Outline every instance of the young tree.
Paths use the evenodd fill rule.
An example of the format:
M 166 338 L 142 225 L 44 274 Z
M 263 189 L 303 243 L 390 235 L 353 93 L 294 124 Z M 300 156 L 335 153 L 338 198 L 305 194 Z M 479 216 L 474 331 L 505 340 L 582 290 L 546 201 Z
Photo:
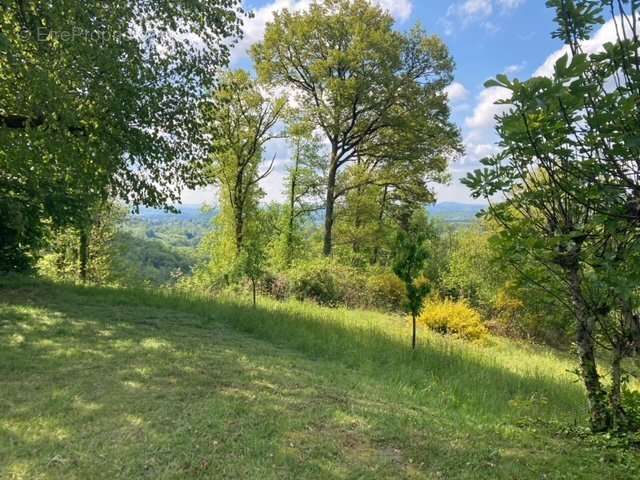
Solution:
M 428 256 L 428 251 L 425 244 L 427 240 L 427 222 L 423 211 L 418 211 L 402 223 L 397 235 L 393 268 L 394 273 L 405 283 L 407 295 L 407 307 L 412 317 L 412 349 L 416 349 L 416 321 L 422 307 L 423 301 L 428 292 L 428 285 L 421 276 Z
M 210 182 L 219 185 L 222 211 L 220 216 L 230 229 L 234 253 L 239 254 L 242 250 L 248 223 L 256 214 L 259 200 L 263 193 L 258 183 L 269 175 L 273 167 L 273 160 L 262 172 L 263 151 L 266 143 L 277 136 L 273 130 L 284 110 L 286 100 L 268 98 L 246 71 L 241 70 L 229 73 L 223 78 L 215 96 L 214 106 L 204 113 L 209 122 L 209 133 L 213 143 L 213 152 L 203 173 Z
M 240 267 L 244 275 L 250 280 L 252 288 L 252 302 L 255 308 L 257 301 L 257 286 L 259 281 L 266 274 L 266 263 L 267 259 L 266 252 L 267 240 L 268 242 L 267 232 L 262 222 L 257 222 L 254 226 L 243 246 L 239 259 Z
M 21 217 L 0 216 L 0 232 L 5 236 L 0 253 L 0 268 L 20 268 L 32 263 L 47 227 L 74 225 L 87 204 L 95 204 L 106 196 L 121 199 L 132 205 L 166 206 L 178 200 L 181 188 L 195 184 L 194 167 L 206 148 L 199 112 L 208 92 L 215 87 L 217 71 L 228 63 L 230 46 L 242 30 L 240 1 L 153 1 L 135 0 L 123 2 L 65 0 L 61 1 L 3 1 L 0 24 L 0 176 L 3 180 L 0 210 L 16 213 Z
M 324 188 L 324 173 L 326 169 L 326 163 L 321 154 L 321 147 L 319 138 L 314 134 L 312 126 L 308 122 L 295 118 L 291 118 L 287 133 L 292 151 L 292 158 L 285 181 L 286 204 L 284 208 L 280 237 L 278 243 L 278 256 L 285 268 L 290 267 L 296 255 L 301 253 L 303 242 L 301 229 L 306 219 L 313 213 L 319 211 L 322 207 L 322 195 Z
M 270 83 L 291 87 L 303 111 L 323 132 L 330 147 L 326 183 L 323 251 L 328 257 L 332 252 L 337 200 L 350 191 L 376 181 L 379 164 L 393 165 L 396 160 L 410 158 L 418 171 L 441 168 L 441 163 L 432 164 L 432 145 L 439 145 L 438 155 L 450 156 L 458 149 L 459 137 L 457 130 L 450 122 L 444 89 L 452 80 L 453 63 L 444 44 L 436 36 L 428 36 L 419 27 L 404 35 L 394 30 L 392 17 L 366 0 L 325 0 L 312 3 L 308 11 L 300 12 L 283 11 L 276 14 L 273 22 L 268 24 L 263 41 L 253 47 L 252 54 L 260 77 Z M 355 183 L 339 185 L 340 173 L 359 159 L 369 165 L 370 169 L 359 169 L 365 175 Z
M 87 208 L 87 217 L 91 217 L 87 223 L 84 231 L 79 230 L 83 227 L 70 226 L 53 230 L 50 234 L 47 244 L 43 249 L 43 257 L 37 262 L 37 267 L 40 272 L 51 277 L 68 280 L 104 284 L 116 281 L 119 274 L 117 237 L 118 229 L 126 215 L 126 208 L 112 201 L 106 201 L 102 204 Z

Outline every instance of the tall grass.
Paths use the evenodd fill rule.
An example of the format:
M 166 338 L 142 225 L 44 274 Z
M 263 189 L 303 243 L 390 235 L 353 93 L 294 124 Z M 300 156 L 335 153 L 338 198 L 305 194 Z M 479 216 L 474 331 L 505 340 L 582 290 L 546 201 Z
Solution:
M 174 309 L 196 314 L 204 327 L 211 322 L 222 322 L 238 330 L 285 348 L 296 350 L 311 358 L 336 361 L 365 375 L 379 378 L 391 389 L 400 390 L 420 405 L 427 405 L 435 411 L 452 409 L 465 416 L 473 416 L 477 421 L 508 422 L 524 417 L 532 416 L 564 422 L 581 423 L 586 416 L 584 393 L 574 374 L 569 372 L 574 362 L 545 349 L 522 345 L 496 338 L 474 343 L 439 336 L 426 330 L 419 331 L 418 351 L 410 350 L 410 331 L 405 319 L 372 312 L 324 308 L 311 304 L 292 301 L 283 303 L 261 298 L 256 309 L 239 299 L 213 297 L 193 292 L 168 290 L 114 289 L 52 285 L 48 288 L 64 288 L 83 297 L 114 304 L 140 304 L 165 309 Z M 27 288 L 30 281 L 22 279 L 22 286 Z

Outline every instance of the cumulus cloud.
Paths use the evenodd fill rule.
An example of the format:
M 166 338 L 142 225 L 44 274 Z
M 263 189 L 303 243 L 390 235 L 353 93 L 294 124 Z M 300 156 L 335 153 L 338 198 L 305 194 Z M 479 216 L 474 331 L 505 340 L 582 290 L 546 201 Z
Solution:
M 293 11 L 298 11 L 307 9 L 311 4 L 313 0 L 272 0 L 271 2 L 259 8 L 253 10 L 254 16 L 253 18 L 245 20 L 244 29 L 244 37 L 235 47 L 232 52 L 232 63 L 235 63 L 247 57 L 249 47 L 263 38 L 267 23 L 272 21 L 274 13 L 286 9 Z M 398 20 L 403 21 L 408 20 L 412 12 L 413 6 L 411 0 L 369 0 L 388 11 Z
M 504 105 L 496 105 L 496 102 L 509 97 L 509 90 L 499 87 L 492 87 L 483 90 L 478 97 L 478 101 L 471 115 L 465 119 L 465 126 L 470 129 L 475 130 L 482 130 L 493 129 L 495 125 L 495 116 L 505 111 L 509 107 Z
M 453 83 L 446 87 L 445 90 L 450 102 L 453 104 L 458 104 L 468 99 L 470 93 L 465 86 L 461 83 L 457 82 L 453 82 Z

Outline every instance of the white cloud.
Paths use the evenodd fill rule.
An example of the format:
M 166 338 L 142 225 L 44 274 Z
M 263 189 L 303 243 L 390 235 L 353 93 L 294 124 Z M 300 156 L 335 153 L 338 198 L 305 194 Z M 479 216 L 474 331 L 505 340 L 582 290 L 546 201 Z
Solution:
M 496 3 L 504 10 L 509 10 L 514 9 L 520 6 L 524 3 L 525 0 L 497 0 Z
M 446 35 L 452 34 L 456 26 L 460 25 L 464 28 L 473 23 L 478 23 L 491 32 L 496 32 L 499 28 L 490 18 L 496 13 L 507 13 L 515 9 L 523 4 L 525 0 L 464 0 L 451 4 L 448 9 L 445 17 L 440 20 L 444 26 Z
M 592 38 L 582 42 L 582 48 L 585 53 L 590 54 L 595 53 L 602 50 L 605 43 L 610 42 L 615 42 L 617 38 L 616 27 L 616 22 L 612 19 L 604 24 L 595 34 Z M 544 63 L 534 72 L 533 76 L 544 76 L 549 77 L 553 75 L 554 65 L 559 58 L 566 54 L 571 55 L 568 47 L 564 46 L 547 57 Z
M 525 67 L 526 66 L 526 62 L 520 62 L 522 63 L 507 66 L 504 71 L 505 74 L 509 75 L 513 75 L 518 73 L 522 71 Z
M 374 2 L 390 12 L 395 18 L 401 21 L 405 21 L 409 19 L 411 15 L 413 9 L 412 0 L 374 0 Z
M 292 11 L 298 11 L 307 9 L 313 0 L 273 0 L 272 2 L 259 8 L 253 10 L 254 16 L 253 18 L 245 20 L 244 27 L 244 37 L 235 47 L 232 52 L 232 63 L 235 63 L 242 59 L 247 57 L 249 47 L 263 38 L 267 23 L 273 20 L 273 14 L 284 9 Z M 370 0 L 374 3 L 389 11 L 395 18 L 401 21 L 405 21 L 410 17 L 413 7 L 411 0 Z
M 464 101 L 468 98 L 470 93 L 465 86 L 461 83 L 457 82 L 453 82 L 453 83 L 446 87 L 445 91 L 451 103 L 458 104 Z
M 509 90 L 499 87 L 492 87 L 483 90 L 478 97 L 478 101 L 471 116 L 465 118 L 465 126 L 473 130 L 492 130 L 495 125 L 495 116 L 505 111 L 509 106 L 494 104 L 498 101 L 509 97 Z

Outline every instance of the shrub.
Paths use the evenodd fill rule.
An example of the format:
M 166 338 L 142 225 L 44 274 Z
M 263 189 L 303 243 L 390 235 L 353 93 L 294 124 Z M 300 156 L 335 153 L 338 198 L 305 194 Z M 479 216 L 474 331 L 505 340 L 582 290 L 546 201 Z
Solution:
M 432 300 L 426 304 L 419 318 L 420 322 L 436 332 L 443 334 L 453 334 L 468 339 L 478 339 L 484 337 L 489 332 L 483 324 L 479 313 L 471 307 L 469 305 L 466 300 L 456 301 L 446 299 L 444 300 Z
M 547 298 L 535 289 L 520 289 L 511 283 L 507 283 L 497 293 L 493 311 L 494 319 L 490 327 L 493 333 L 507 337 L 538 341 L 559 348 L 566 347 L 570 342 L 570 333 L 568 328 L 572 323 L 563 310 L 551 299 Z
M 384 273 L 376 274 L 371 276 L 367 279 L 366 286 L 367 293 L 369 297 L 369 304 L 373 307 L 386 310 L 401 310 L 406 297 L 406 288 L 403 282 L 394 274 L 390 272 Z
M 262 293 L 267 295 L 277 300 L 282 301 L 286 300 L 289 295 L 290 287 L 288 278 L 282 274 L 273 274 L 267 273 L 262 280 Z
M 298 300 L 303 300 L 310 299 L 322 305 L 334 306 L 343 302 L 344 296 L 340 290 L 338 280 L 335 271 L 335 266 L 328 261 L 317 260 L 297 265 L 290 273 L 291 291 Z

